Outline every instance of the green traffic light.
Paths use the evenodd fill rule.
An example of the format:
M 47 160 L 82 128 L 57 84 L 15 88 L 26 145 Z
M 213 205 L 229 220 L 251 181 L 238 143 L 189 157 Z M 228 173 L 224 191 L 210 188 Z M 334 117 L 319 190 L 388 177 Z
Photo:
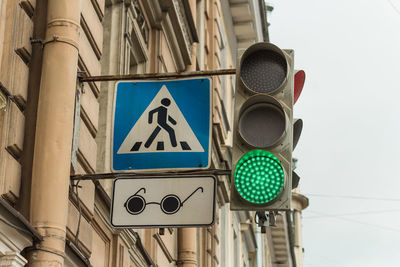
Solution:
M 262 150 L 252 150 L 242 156 L 235 168 L 234 180 L 236 188 L 239 194 L 246 200 L 253 203 L 268 203 L 277 197 L 282 190 L 284 182 L 284 174 L 282 166 L 278 159 L 270 152 Z

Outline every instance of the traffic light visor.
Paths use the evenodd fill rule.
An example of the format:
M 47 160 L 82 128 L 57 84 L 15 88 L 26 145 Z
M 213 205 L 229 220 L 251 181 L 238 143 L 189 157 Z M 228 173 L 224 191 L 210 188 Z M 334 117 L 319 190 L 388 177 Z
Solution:
M 240 71 L 240 78 L 242 82 L 246 87 L 248 89 L 256 93 L 264 93 L 269 94 L 283 87 L 287 80 L 288 70 L 288 65 L 284 52 L 274 45 L 269 43 L 257 43 L 247 49 L 241 58 Z
M 270 152 L 262 150 L 252 150 L 242 156 L 236 166 L 234 176 L 234 181 L 238 194 L 245 200 L 253 203 L 264 204 L 273 201 L 282 191 L 284 184 L 284 172 L 280 161 Z

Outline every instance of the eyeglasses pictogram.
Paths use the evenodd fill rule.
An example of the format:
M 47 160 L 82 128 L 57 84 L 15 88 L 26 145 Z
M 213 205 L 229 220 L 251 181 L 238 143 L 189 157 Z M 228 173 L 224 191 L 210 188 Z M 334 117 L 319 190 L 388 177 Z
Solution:
M 199 187 L 196 189 L 187 197 L 182 201 L 180 199 L 177 195 L 173 194 L 169 194 L 163 197 L 160 203 L 156 202 L 146 202 L 143 196 L 137 194 L 143 190 L 143 193 L 146 193 L 146 189 L 142 186 L 134 195 L 130 196 L 124 204 L 124 206 L 128 212 L 133 215 L 137 215 L 143 212 L 146 206 L 152 204 L 156 204 L 160 205 L 161 211 L 169 215 L 176 214 L 174 213 L 178 212 L 185 202 L 199 190 L 203 193 L 204 191 L 203 187 Z

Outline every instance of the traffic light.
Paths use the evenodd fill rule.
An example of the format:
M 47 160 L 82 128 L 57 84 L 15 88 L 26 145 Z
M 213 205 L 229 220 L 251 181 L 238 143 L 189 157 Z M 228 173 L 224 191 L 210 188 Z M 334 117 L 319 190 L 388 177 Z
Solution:
M 231 210 L 262 210 L 267 211 L 290 210 L 292 179 L 293 122 L 294 76 L 294 50 L 283 50 L 270 43 L 256 43 L 247 48 L 238 61 L 236 72 L 236 83 L 234 115 L 233 150 L 231 194 Z

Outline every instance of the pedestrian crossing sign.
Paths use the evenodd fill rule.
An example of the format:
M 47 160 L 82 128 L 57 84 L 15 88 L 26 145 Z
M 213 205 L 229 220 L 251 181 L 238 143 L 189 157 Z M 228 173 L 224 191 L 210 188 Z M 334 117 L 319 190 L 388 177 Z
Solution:
M 190 169 L 202 169 L 210 167 L 211 127 L 212 87 L 210 78 L 194 78 L 190 79 L 183 79 L 163 81 L 124 81 L 116 82 L 113 113 L 112 154 L 112 171 L 117 172 L 124 171 Z

